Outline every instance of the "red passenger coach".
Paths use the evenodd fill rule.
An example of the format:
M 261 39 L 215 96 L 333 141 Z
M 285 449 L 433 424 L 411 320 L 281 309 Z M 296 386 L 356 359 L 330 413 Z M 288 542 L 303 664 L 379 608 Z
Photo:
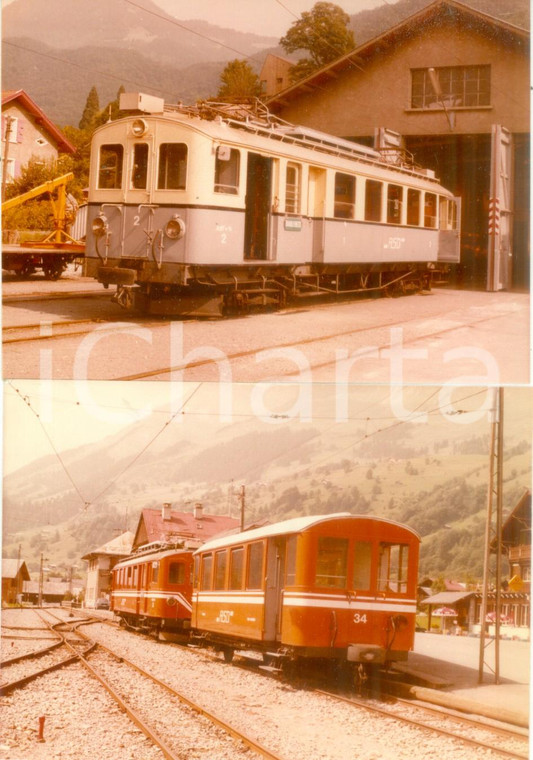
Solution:
M 419 536 L 406 526 L 380 518 L 339 514 L 298 518 L 206 542 L 195 554 L 195 573 L 191 626 L 204 640 L 222 650 L 229 661 L 235 649 L 251 649 L 290 660 L 301 658 L 328 658 L 352 663 L 385 665 L 398 660 L 405 660 L 414 643 Z
M 163 547 L 156 547 L 152 545 L 118 563 L 113 570 L 112 609 L 124 622 L 134 628 L 156 633 L 163 632 L 188 632 L 190 626 L 192 585 L 191 581 L 193 561 L 192 550 Z

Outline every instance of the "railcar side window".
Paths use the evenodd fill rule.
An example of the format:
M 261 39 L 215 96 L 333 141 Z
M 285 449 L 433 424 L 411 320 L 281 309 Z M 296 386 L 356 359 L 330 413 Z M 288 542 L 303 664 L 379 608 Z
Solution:
M 407 200 L 407 225 L 420 226 L 420 191 L 412 189 L 408 189 Z
M 168 581 L 171 584 L 183 584 L 185 581 L 185 564 L 182 562 L 171 562 L 169 566 Z
M 230 566 L 229 589 L 232 590 L 238 590 L 242 588 L 242 584 L 244 564 L 244 547 L 239 547 L 231 550 L 230 555 Z
M 291 536 L 287 539 L 286 548 L 286 585 L 294 585 L 296 581 L 296 560 L 297 538 L 296 536 Z
M 159 148 L 158 189 L 183 190 L 186 186 L 187 158 L 187 145 L 180 143 L 162 143 Z
M 367 180 L 366 183 L 365 208 L 365 221 L 381 221 L 381 213 L 382 191 L 383 183 L 373 180 Z
M 387 222 L 393 224 L 400 224 L 401 222 L 403 198 L 403 188 L 404 187 L 390 184 L 387 189 Z
M 343 538 L 321 537 L 318 540 L 318 548 L 316 570 L 316 585 L 320 586 L 342 588 L 346 587 L 347 571 L 348 539 Z
M 227 561 L 227 550 L 223 550 L 215 553 L 215 564 L 214 587 L 217 590 L 221 590 L 225 588 L 225 581 Z
M 371 568 L 372 546 L 371 542 L 356 541 L 354 548 L 354 565 L 353 588 L 357 590 L 369 590 L 371 582 Z
M 148 145 L 145 143 L 138 143 L 134 145 L 133 160 L 133 165 L 131 181 L 132 187 L 136 189 L 145 189 L 147 185 L 148 155 Z
M 194 555 L 194 588 L 196 589 L 199 587 L 200 583 L 200 558 L 197 554 L 195 557 Z
M 246 584 L 246 589 L 258 589 L 262 588 L 263 572 L 262 573 L 263 563 L 263 543 L 261 542 L 251 543 L 248 550 L 248 570 Z
M 349 219 L 353 219 L 355 215 L 355 197 L 356 181 L 354 176 L 348 175 L 341 173 L 335 173 L 334 218 Z
M 407 545 L 397 544 L 381 543 L 379 549 L 378 590 L 383 591 L 397 593 L 406 593 L 407 589 L 408 558 L 409 548 Z
M 285 207 L 285 211 L 288 213 L 300 214 L 301 178 L 301 166 L 298 164 L 288 163 L 286 173 L 286 184 Z
M 201 575 L 200 590 L 211 590 L 211 579 L 213 559 L 212 554 L 208 554 L 201 557 Z
M 158 582 L 159 570 L 159 562 L 155 561 L 151 563 L 151 581 L 152 583 L 156 583 Z
M 424 210 L 424 227 L 437 228 L 437 196 L 432 193 L 425 193 Z
M 100 153 L 98 183 L 98 188 L 103 189 L 117 189 L 121 188 L 122 182 L 122 174 L 124 147 L 120 144 L 111 144 L 100 146 Z
M 237 194 L 239 189 L 240 154 L 238 150 L 231 149 L 227 146 L 219 146 L 217 150 L 215 165 L 215 184 L 214 191 L 220 193 Z
M 454 201 L 440 196 L 439 201 L 440 218 L 439 216 L 439 228 L 443 230 L 454 230 L 457 226 L 457 206 Z

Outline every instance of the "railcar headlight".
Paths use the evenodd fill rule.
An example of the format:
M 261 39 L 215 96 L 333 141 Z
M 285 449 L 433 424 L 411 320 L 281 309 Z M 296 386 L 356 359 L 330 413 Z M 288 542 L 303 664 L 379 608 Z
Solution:
M 164 230 L 164 232 L 167 237 L 172 240 L 177 240 L 181 238 L 185 233 L 185 223 L 179 216 L 175 215 L 166 223 Z
M 135 137 L 140 137 L 144 135 L 148 129 L 148 123 L 143 119 L 135 119 L 132 124 L 132 132 Z
M 101 214 L 93 220 L 92 225 L 92 231 L 95 237 L 101 237 L 105 235 L 108 231 L 108 227 L 107 218 L 102 214 Z

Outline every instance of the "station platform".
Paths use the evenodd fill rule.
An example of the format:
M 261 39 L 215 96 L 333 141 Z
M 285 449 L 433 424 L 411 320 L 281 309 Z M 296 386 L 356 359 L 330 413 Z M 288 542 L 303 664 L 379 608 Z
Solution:
M 415 684 L 412 695 L 438 703 L 450 708 L 483 715 L 488 718 L 511 723 L 525 728 L 529 725 L 530 711 L 530 643 L 526 641 L 499 641 L 499 683 L 495 683 L 495 656 L 496 648 L 492 640 L 487 641 L 483 654 L 483 679 L 479 680 L 480 642 L 478 637 L 456 636 L 443 636 L 438 634 L 423 633 L 415 635 L 415 651 L 409 652 L 408 664 L 395 666 L 397 670 L 407 674 Z

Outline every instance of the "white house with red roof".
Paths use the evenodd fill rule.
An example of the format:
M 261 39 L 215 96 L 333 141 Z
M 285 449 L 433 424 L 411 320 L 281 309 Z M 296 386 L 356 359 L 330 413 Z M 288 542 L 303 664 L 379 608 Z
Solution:
M 2 92 L 2 125 L 1 129 L 2 149 L 2 160 L 6 162 L 7 180 L 16 179 L 20 174 L 21 170 L 33 157 L 44 162 L 57 159 L 60 154 L 72 154 L 76 152 L 75 147 L 24 90 L 10 90 Z
M 208 540 L 219 534 L 238 529 L 240 524 L 239 520 L 227 516 L 206 514 L 200 502 L 196 504 L 192 512 L 184 512 L 172 510 L 170 503 L 164 503 L 161 509 L 143 509 L 133 541 L 132 551 L 144 545 L 154 543 L 174 543 L 183 542 L 192 547 L 198 547 Z

